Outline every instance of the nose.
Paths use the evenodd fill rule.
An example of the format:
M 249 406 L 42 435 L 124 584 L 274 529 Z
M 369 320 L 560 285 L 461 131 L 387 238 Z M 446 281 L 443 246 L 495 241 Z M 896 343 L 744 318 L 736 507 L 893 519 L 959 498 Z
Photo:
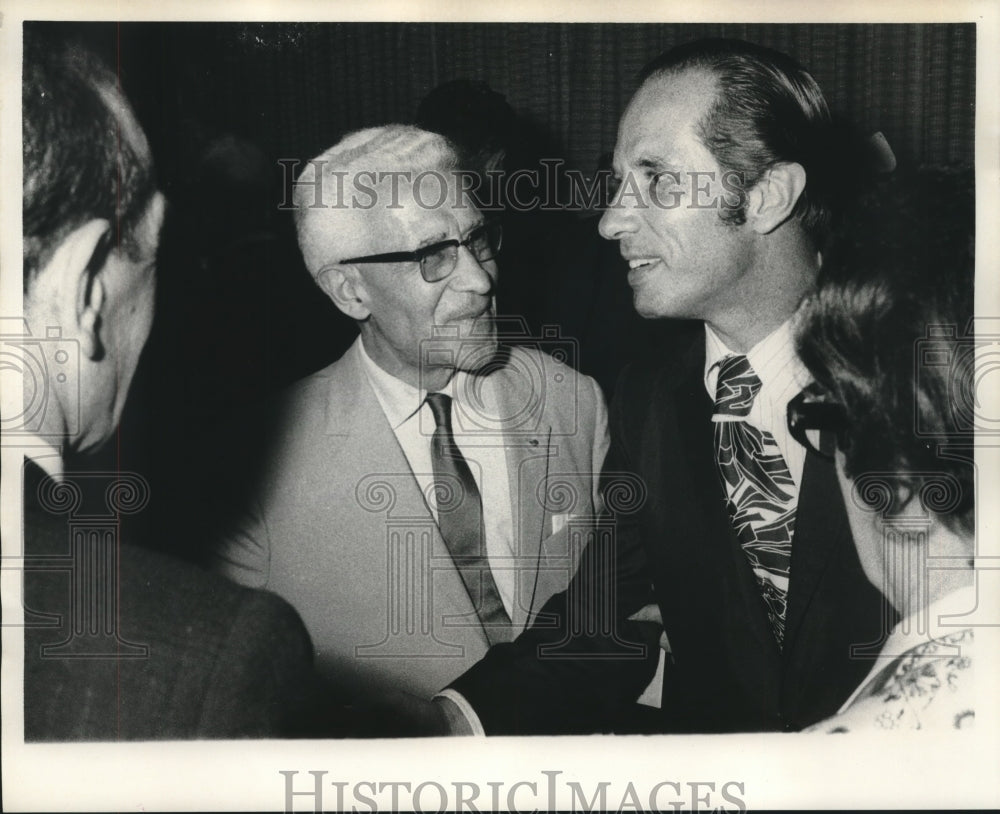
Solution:
M 495 260 L 491 260 L 482 262 L 478 261 L 468 246 L 458 246 L 458 254 L 456 258 L 456 266 L 449 279 L 450 286 L 456 290 L 485 295 L 490 294 L 493 290 L 497 275 L 497 266 Z
M 637 229 L 637 219 L 634 210 L 634 196 L 630 196 L 632 203 L 626 204 L 623 193 L 624 184 L 603 214 L 599 222 L 599 232 L 603 238 L 610 240 L 622 240 L 627 234 L 634 233 Z

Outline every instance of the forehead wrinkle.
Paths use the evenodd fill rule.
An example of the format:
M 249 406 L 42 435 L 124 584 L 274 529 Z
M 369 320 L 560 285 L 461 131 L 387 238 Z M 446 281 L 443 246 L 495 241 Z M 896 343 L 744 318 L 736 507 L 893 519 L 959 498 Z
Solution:
M 320 253 L 340 258 L 399 251 L 411 251 L 440 241 L 459 236 L 462 232 L 463 214 L 474 220 L 472 228 L 482 221 L 482 216 L 472 204 L 457 207 L 449 204 L 454 200 L 454 190 L 448 188 L 446 203 L 440 207 L 429 207 L 427 199 L 422 206 L 413 194 L 413 185 L 403 180 L 398 181 L 396 205 L 392 209 L 391 182 L 387 179 L 379 184 L 371 184 L 377 195 L 374 207 L 370 209 L 352 208 L 343 209 L 333 208 L 315 210 L 306 217 L 318 217 L 312 228 L 320 233 L 320 240 L 329 247 L 336 245 L 336 250 L 325 249 Z M 437 197 L 436 193 L 424 192 L 421 198 Z
M 405 204 L 401 199 L 404 208 L 396 209 L 384 209 L 380 211 L 385 230 L 396 237 L 389 242 L 387 251 L 407 251 L 433 244 L 449 238 L 453 226 L 457 227 L 454 215 L 449 209 L 426 209 L 418 205 L 411 197 Z
M 440 231 L 434 234 L 427 236 L 420 241 L 419 246 L 420 248 L 438 243 L 448 239 L 448 232 L 446 231 Z
M 371 185 L 377 196 L 371 208 L 352 207 L 342 208 L 332 207 L 318 210 L 317 214 L 321 217 L 326 214 L 326 222 L 316 225 L 330 243 L 337 245 L 340 256 L 359 256 L 367 254 L 411 249 L 405 242 L 413 236 L 414 219 L 405 217 L 404 213 L 418 208 L 405 182 L 398 185 L 398 200 L 399 208 L 393 207 L 390 182 L 387 180 L 380 184 Z

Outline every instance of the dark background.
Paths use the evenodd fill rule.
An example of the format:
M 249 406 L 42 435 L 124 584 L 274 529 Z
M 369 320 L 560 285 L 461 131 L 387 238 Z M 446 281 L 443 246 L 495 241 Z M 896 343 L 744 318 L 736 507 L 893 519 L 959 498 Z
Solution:
M 161 182 L 171 204 L 161 249 L 156 320 L 116 439 L 88 468 L 114 467 L 138 471 L 150 480 L 153 498 L 149 510 L 138 520 L 151 544 L 196 558 L 211 528 L 208 519 L 229 475 L 238 480 L 240 463 L 224 440 L 239 416 L 278 388 L 336 359 L 353 339 L 355 327 L 320 294 L 302 265 L 288 212 L 278 211 L 288 184 L 278 160 L 311 158 L 359 127 L 413 121 L 418 101 L 437 84 L 456 78 L 482 79 L 503 95 L 521 118 L 534 155 L 566 159 L 569 166 L 591 174 L 614 145 L 617 124 L 643 63 L 675 44 L 707 35 L 740 37 L 785 51 L 814 74 L 833 109 L 866 133 L 882 130 L 901 164 L 973 165 L 976 44 L 974 25 L 518 24 L 296 24 L 26 23 L 54 36 L 80 39 L 112 64 L 149 137 Z M 596 212 L 543 215 L 532 221 L 543 246 L 535 257 L 523 245 L 501 256 L 500 307 L 524 316 L 532 333 L 549 324 L 578 341 L 577 363 L 610 393 L 622 364 L 632 355 L 653 353 L 675 324 L 643 322 L 631 311 L 631 296 L 614 247 L 596 235 Z M 249 449 L 259 440 L 249 428 L 236 442 Z
M 746 39 L 784 51 L 804 64 L 819 82 L 831 106 L 866 130 L 883 130 L 899 157 L 934 163 L 972 162 L 976 28 L 971 24 L 821 25 L 668 24 L 124 24 L 67 26 L 119 62 L 121 81 L 146 126 L 164 169 L 185 156 L 178 129 L 191 119 L 206 128 L 235 133 L 257 142 L 269 156 L 310 158 L 333 144 L 341 134 L 361 127 L 411 119 L 420 99 L 437 84 L 459 77 L 485 80 L 549 134 L 571 164 L 588 170 L 614 143 L 618 119 L 633 89 L 635 74 L 649 59 L 679 42 L 706 36 L 726 36 Z

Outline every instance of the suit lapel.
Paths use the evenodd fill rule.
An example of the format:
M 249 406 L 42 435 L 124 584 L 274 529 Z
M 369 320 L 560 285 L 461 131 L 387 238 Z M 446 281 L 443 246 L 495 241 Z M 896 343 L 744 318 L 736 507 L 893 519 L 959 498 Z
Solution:
M 360 500 L 363 491 L 375 487 L 375 482 L 385 482 L 391 490 L 392 504 L 388 511 L 394 516 L 427 519 L 432 517 L 402 449 L 363 370 L 358 347 L 352 346 L 330 378 L 327 403 L 326 434 L 331 443 L 329 471 L 348 473 L 356 488 Z
M 650 527 L 662 530 L 662 539 L 647 539 L 645 547 L 676 660 L 705 662 L 705 669 L 740 670 L 747 675 L 738 684 L 752 683 L 778 671 L 780 654 L 769 627 L 764 606 L 750 568 L 730 522 L 722 485 L 716 468 L 712 405 L 703 383 L 704 331 L 688 349 L 677 352 L 675 365 L 659 374 L 662 390 L 654 393 L 642 434 L 639 471 L 658 473 L 658 481 L 649 481 L 650 509 L 654 514 Z
M 391 502 L 386 501 L 384 522 L 405 519 L 430 521 L 433 517 L 405 456 L 362 367 L 359 348 L 352 346 L 330 378 L 327 404 L 326 433 L 336 444 L 331 450 L 331 471 L 343 472 L 355 485 L 355 493 L 360 505 L 370 502 L 380 505 L 384 494 L 391 494 Z M 431 621 L 436 631 L 442 625 L 452 629 L 444 631 L 443 639 L 451 641 L 464 632 L 472 633 L 485 644 L 487 640 L 483 628 L 469 623 L 478 619 L 461 577 L 452 564 L 451 556 L 434 522 L 430 554 L 431 573 L 426 575 L 430 591 Z M 376 545 L 381 541 L 373 539 L 369 544 Z M 453 627 L 460 618 L 460 627 Z M 388 492 L 377 491 L 388 488 Z
M 733 528 L 728 512 L 724 490 L 717 468 L 714 429 L 711 419 L 713 404 L 704 388 L 702 368 L 700 364 L 685 382 L 688 392 L 678 397 L 678 424 L 683 437 L 685 468 L 672 467 L 675 477 L 680 475 L 678 484 L 691 514 L 701 521 L 701 528 L 688 533 L 700 534 L 700 543 L 695 546 L 700 556 L 697 565 L 699 575 L 718 574 L 719 602 L 730 609 L 730 624 L 752 633 L 752 640 L 743 642 L 742 646 L 754 649 L 758 654 L 772 651 L 776 658 L 778 651 L 767 618 L 764 604 L 751 569 Z
M 702 564 L 710 573 L 716 562 L 726 563 L 729 572 L 728 589 L 736 592 L 747 612 L 746 622 L 753 631 L 756 646 L 778 654 L 757 584 L 734 531 L 726 507 L 724 488 L 720 482 L 715 461 L 714 429 L 711 421 L 712 401 L 703 387 L 703 351 L 695 361 L 690 359 L 684 375 L 678 377 L 678 386 L 689 391 L 678 395 L 678 423 L 684 434 L 687 472 L 694 489 L 686 499 L 702 502 L 705 522 L 703 551 L 707 555 Z M 807 455 L 797 506 L 782 658 L 786 658 L 795 650 L 796 634 L 836 545 L 853 545 L 833 464 L 811 452 Z
M 543 494 L 539 495 L 539 487 L 547 482 L 550 457 L 551 425 L 546 419 L 543 403 L 531 389 L 531 383 L 521 372 L 519 367 L 509 363 L 493 374 L 500 417 L 516 416 L 516 423 L 509 422 L 501 427 L 506 458 L 511 503 L 513 540 L 517 572 L 517 591 L 512 616 L 513 629 L 518 632 L 524 627 L 531 609 L 538 575 L 538 562 L 549 519 Z M 537 403 L 536 407 L 525 410 L 525 406 Z
M 790 582 L 786 620 L 785 649 L 786 655 L 795 648 L 796 634 L 833 551 L 839 545 L 854 545 L 851 535 L 833 463 L 822 458 L 810 451 L 806 457 L 796 514 L 795 532 L 793 537 Z

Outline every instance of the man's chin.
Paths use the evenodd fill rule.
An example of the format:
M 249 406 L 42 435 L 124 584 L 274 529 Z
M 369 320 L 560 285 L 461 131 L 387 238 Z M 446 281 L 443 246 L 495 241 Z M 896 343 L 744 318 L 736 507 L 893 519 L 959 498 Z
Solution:
M 473 340 L 480 339 L 488 340 L 492 338 L 495 342 L 496 330 L 496 322 L 495 317 L 492 312 L 488 311 L 475 317 L 458 320 L 459 332 L 462 337 L 466 337 Z
M 423 343 L 422 356 L 425 362 L 433 367 L 449 368 L 454 371 L 463 371 L 471 373 L 480 372 L 496 358 L 498 347 L 497 335 L 493 316 L 489 312 L 480 316 L 448 321 L 444 326 L 436 327 L 434 338 Z
M 456 369 L 474 374 L 489 366 L 496 357 L 498 349 L 498 344 L 495 334 L 485 334 L 477 336 L 473 335 L 463 340 L 461 348 L 458 355 Z
M 456 326 L 460 349 L 457 358 L 457 369 L 473 372 L 488 364 L 496 354 L 498 344 L 495 319 L 492 313 L 487 312 L 476 317 L 456 321 L 452 324 Z

